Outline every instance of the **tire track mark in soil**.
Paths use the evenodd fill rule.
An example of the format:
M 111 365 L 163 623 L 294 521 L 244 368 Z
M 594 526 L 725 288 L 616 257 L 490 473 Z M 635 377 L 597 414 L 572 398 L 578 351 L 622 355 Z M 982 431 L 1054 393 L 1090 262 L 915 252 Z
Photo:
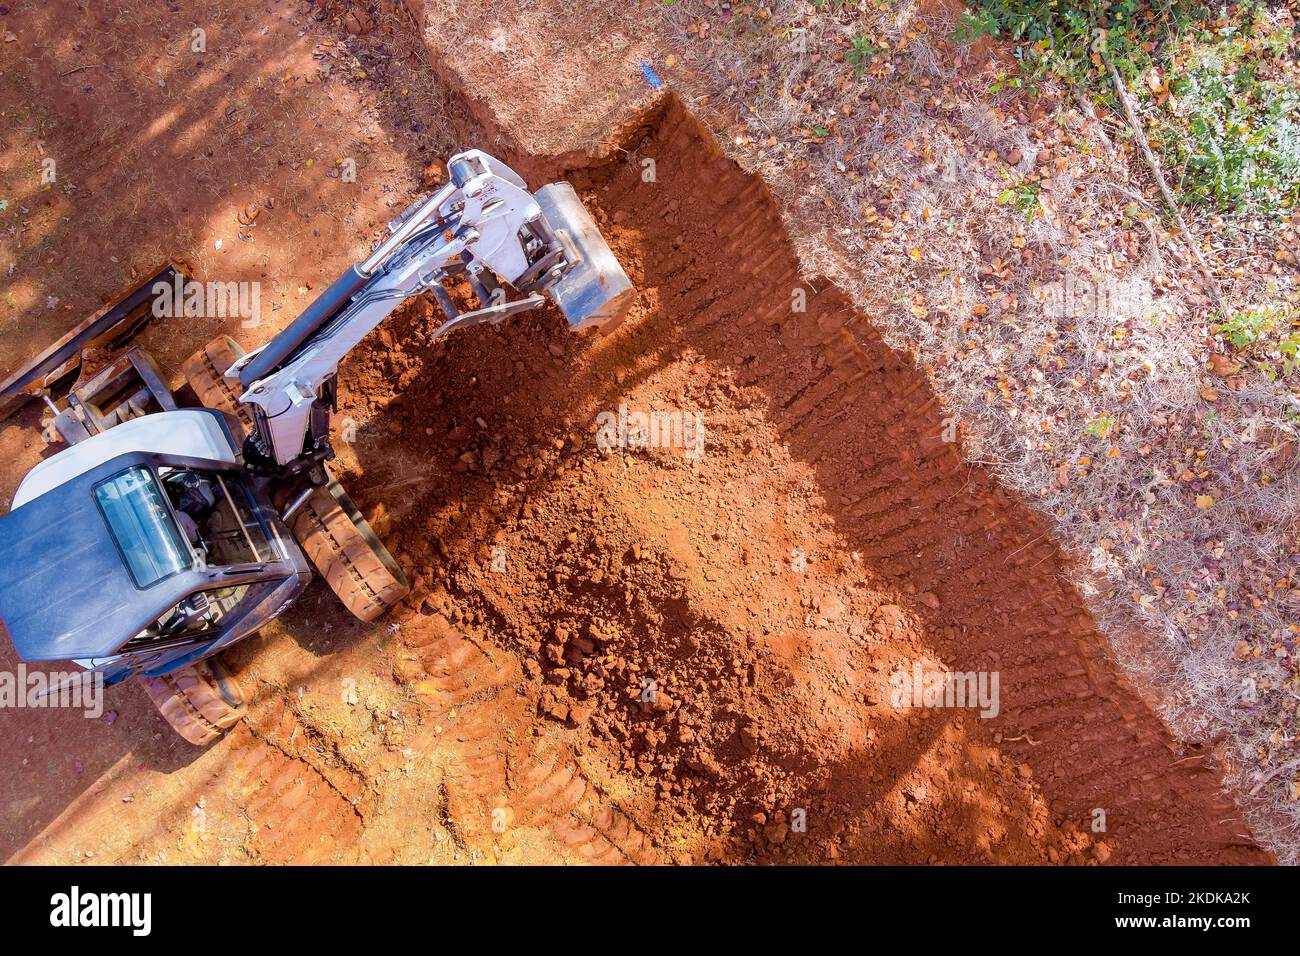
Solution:
M 661 857 L 645 836 L 583 776 L 566 744 L 533 735 L 533 704 L 519 689 L 525 684 L 517 658 L 503 650 L 480 647 L 438 615 L 409 618 L 401 631 L 409 653 L 402 654 L 394 675 L 417 699 L 422 710 L 421 730 L 410 743 L 416 755 L 444 765 L 445 810 L 450 829 L 464 849 L 484 849 L 507 838 L 514 828 L 531 828 L 551 832 L 574 858 L 591 864 L 657 864 Z
M 343 646 L 335 657 L 306 668 L 292 641 L 283 639 L 244 662 L 246 667 L 270 669 L 291 686 L 263 680 L 246 718 L 212 746 L 219 758 L 178 804 L 190 806 L 163 821 L 149 842 L 154 854 L 174 841 L 186 860 L 304 865 L 397 862 L 393 839 L 412 842 L 400 857 L 410 863 L 440 853 L 418 818 L 431 802 L 462 858 L 656 864 L 660 855 L 626 817 L 579 771 L 567 744 L 532 735 L 536 706 L 522 693 L 519 662 L 507 651 L 479 646 L 444 621 L 403 608 L 384 625 L 386 635 L 401 635 L 380 649 L 377 635 Z M 349 675 L 363 676 L 365 701 L 348 703 L 336 688 L 347 685 Z M 329 607 L 322 618 L 347 626 L 346 611 Z M 375 734 L 380 719 L 392 726 Z M 422 803 L 421 790 L 434 799 Z
M 230 775 L 242 801 L 241 810 L 254 832 L 245 844 L 246 851 L 257 862 L 301 865 L 358 862 L 356 848 L 374 800 L 365 775 L 341 760 L 338 750 L 308 723 L 300 720 L 284 697 L 277 697 L 258 710 L 256 718 L 243 722 L 227 737 L 229 749 L 222 775 Z

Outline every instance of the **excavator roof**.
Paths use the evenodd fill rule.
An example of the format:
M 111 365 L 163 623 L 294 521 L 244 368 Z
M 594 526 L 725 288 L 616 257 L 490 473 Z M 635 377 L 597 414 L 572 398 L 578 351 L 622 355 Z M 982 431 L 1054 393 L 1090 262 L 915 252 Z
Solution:
M 207 409 L 187 409 L 144 416 L 121 424 L 66 449 L 36 465 L 19 486 L 11 511 L 0 519 L 0 622 L 8 632 L 19 655 L 29 661 L 108 657 L 195 587 L 194 555 L 181 535 L 153 470 L 160 464 L 199 462 L 218 467 L 237 466 L 234 440 L 221 413 Z
M 59 485 L 124 453 L 143 452 L 210 459 L 231 463 L 237 463 L 237 445 L 221 413 L 211 409 L 180 409 L 147 415 L 127 421 L 62 450 L 34 466 L 20 484 L 12 504 L 15 509 L 47 493 Z
M 0 518 L 0 618 L 21 658 L 31 661 L 97 658 L 113 655 L 123 644 L 195 588 L 194 557 L 165 503 L 151 467 L 156 456 L 129 452 L 68 481 Z

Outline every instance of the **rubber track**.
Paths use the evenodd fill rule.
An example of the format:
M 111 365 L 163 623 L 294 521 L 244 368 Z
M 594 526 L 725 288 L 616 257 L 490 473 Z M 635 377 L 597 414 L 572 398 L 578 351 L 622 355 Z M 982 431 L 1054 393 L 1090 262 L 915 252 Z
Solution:
M 293 520 L 293 532 L 305 552 L 327 583 L 352 614 L 362 621 L 372 621 L 399 602 L 410 589 L 394 577 L 347 514 L 325 487 L 315 489 Z
M 227 729 L 239 721 L 243 711 L 230 708 L 195 667 L 188 667 L 180 671 L 154 678 L 141 676 L 140 682 L 161 714 L 182 738 L 195 745 L 204 745 L 219 737 Z
M 228 336 L 218 336 L 186 360 L 183 369 L 187 381 L 204 406 L 226 412 L 238 418 L 246 431 L 253 429 L 253 420 L 247 408 L 239 400 L 240 391 L 223 374 L 243 354 L 243 350 Z

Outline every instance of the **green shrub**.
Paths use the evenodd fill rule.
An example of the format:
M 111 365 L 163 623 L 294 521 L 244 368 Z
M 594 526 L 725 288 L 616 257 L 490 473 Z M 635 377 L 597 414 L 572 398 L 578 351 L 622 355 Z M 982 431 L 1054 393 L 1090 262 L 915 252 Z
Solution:
M 1106 106 L 1119 110 L 1098 44 L 1101 31 L 1105 31 L 1104 52 L 1125 78 L 1131 93 L 1151 107 L 1145 113 L 1153 118 L 1152 143 L 1174 172 L 1183 201 L 1239 215 L 1269 216 L 1300 201 L 1300 87 L 1292 61 L 1300 35 L 1283 28 L 1271 29 L 1265 6 L 1254 2 L 1214 7 L 1189 0 L 1170 0 L 1157 8 L 1144 0 L 971 0 L 953 35 L 962 43 L 990 35 L 1015 42 L 1024 72 L 1035 77 L 1049 72 L 1080 85 Z M 1156 95 L 1145 81 L 1148 76 L 1163 79 Z M 993 91 L 1019 85 L 1000 78 Z
M 1027 224 L 1033 220 L 1039 209 L 1039 198 L 1041 185 L 1037 180 L 1028 179 L 1020 181 L 1004 190 L 999 197 L 998 202 L 1003 205 L 1010 204 L 1015 209 L 1025 215 Z
M 883 47 L 876 46 L 867 34 L 857 34 L 852 38 L 849 50 L 845 54 L 845 60 L 854 66 L 856 74 L 860 76 L 870 63 L 873 56 L 882 51 Z
M 1284 300 L 1274 300 L 1260 307 L 1219 321 L 1214 327 L 1215 334 L 1232 347 L 1237 355 L 1259 369 L 1270 378 L 1289 377 L 1300 367 L 1300 312 Z
M 1093 56 L 1098 31 L 1105 30 L 1107 50 L 1117 65 L 1132 80 L 1152 63 L 1145 44 L 1176 34 L 1210 13 L 1210 5 L 1188 0 L 1171 0 L 1158 11 L 1142 0 L 1112 0 L 1108 3 L 1083 0 L 971 0 L 957 25 L 953 38 L 965 44 L 987 35 L 1016 43 L 1025 64 L 1049 63 L 1055 71 L 1081 79 L 1100 70 Z
M 1198 52 L 1185 67 L 1177 68 L 1169 83 L 1174 117 L 1158 128 L 1155 140 L 1162 152 L 1181 173 L 1180 190 L 1189 200 L 1225 210 L 1269 215 L 1300 198 L 1300 91 L 1272 81 L 1257 81 L 1252 63 L 1232 60 L 1218 47 Z

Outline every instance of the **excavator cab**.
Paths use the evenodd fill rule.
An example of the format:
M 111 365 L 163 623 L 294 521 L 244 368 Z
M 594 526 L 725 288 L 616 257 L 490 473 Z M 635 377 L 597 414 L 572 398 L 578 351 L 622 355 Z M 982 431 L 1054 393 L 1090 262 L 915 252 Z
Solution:
M 313 565 L 353 615 L 373 621 L 410 589 L 401 570 L 329 471 L 320 486 L 284 481 L 251 472 L 242 454 L 250 421 L 223 374 L 241 351 L 223 335 L 186 361 L 186 379 L 204 408 L 180 408 L 149 354 L 137 348 L 105 353 L 72 341 L 36 359 L 40 377 L 25 369 L 0 391 L 0 411 L 17 409 L 26 398 L 41 397 L 54 413 L 50 430 L 68 446 L 36 465 L 18 487 L 9 513 L 0 518 L 0 624 L 23 661 L 72 661 L 113 685 L 133 677 L 180 736 L 197 746 L 212 742 L 242 719 L 244 695 L 220 663 L 220 652 L 257 631 L 288 608 L 311 580 Z M 135 315 L 118 305 L 103 314 L 125 323 Z M 106 342 L 116 332 L 85 325 Z M 67 388 L 57 403 L 51 398 L 55 383 Z M 137 289 L 123 303 L 143 302 Z
M 20 656 L 29 661 L 73 660 L 84 668 L 101 672 L 107 685 L 134 675 L 149 677 L 167 674 L 207 658 L 262 627 L 291 603 L 312 577 L 305 556 L 276 511 L 265 487 L 248 475 L 239 458 L 231 424 L 219 410 L 183 409 L 137 417 L 66 449 L 36 466 L 19 487 L 13 509 L 0 520 L 0 616 Z
M 218 337 L 186 361 L 186 379 L 203 408 L 180 408 L 151 357 L 140 348 L 103 352 L 73 340 L 39 357 L 34 364 L 0 388 L 0 410 L 14 411 L 26 399 L 40 397 L 54 413 L 49 430 L 68 446 L 41 462 L 25 477 L 0 525 L 0 624 L 24 661 L 73 661 L 112 685 L 134 677 L 178 734 L 195 745 L 209 744 L 243 716 L 243 694 L 221 665 L 219 653 L 284 613 L 311 580 L 313 565 L 354 616 L 371 622 L 410 590 L 404 574 L 327 468 L 320 485 L 256 474 L 244 460 L 245 434 L 252 421 L 223 373 L 242 352 L 227 336 Z M 122 304 L 104 312 L 119 322 L 138 321 Z M 83 326 L 106 342 L 116 331 L 94 325 L 94 317 Z M 138 289 L 122 302 L 143 303 Z M 59 383 L 67 390 L 56 402 L 51 395 Z

